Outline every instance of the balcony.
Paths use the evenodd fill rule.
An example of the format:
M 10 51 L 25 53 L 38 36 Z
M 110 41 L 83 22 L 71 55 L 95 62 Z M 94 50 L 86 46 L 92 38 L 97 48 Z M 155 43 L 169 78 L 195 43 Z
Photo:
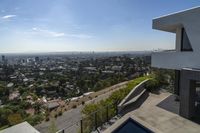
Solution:
M 182 52 L 184 51 L 179 52 L 175 51 L 165 51 L 161 52 L 154 52 L 152 55 L 152 67 L 163 68 L 168 69 L 172 69 L 181 70 L 183 68 L 199 68 L 200 66 L 200 62 L 196 61 L 199 59 L 199 54 L 197 53 L 192 52 L 188 51 Z

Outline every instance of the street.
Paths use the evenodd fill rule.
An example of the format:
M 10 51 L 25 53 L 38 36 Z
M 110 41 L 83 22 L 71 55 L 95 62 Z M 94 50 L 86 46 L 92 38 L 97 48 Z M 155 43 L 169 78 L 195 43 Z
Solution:
M 69 110 L 70 111 L 63 112 L 63 115 L 54 120 L 57 130 L 60 130 L 66 128 L 65 133 L 77 133 L 77 132 L 80 128 L 81 112 L 82 108 L 83 110 L 84 105 L 81 105 L 77 107 L 77 108 Z M 108 92 L 98 96 L 98 97 L 95 98 L 86 102 L 85 104 L 96 103 L 104 99 L 106 99 L 115 91 L 124 88 L 126 86 L 127 82 L 123 82 L 118 84 L 117 84 L 113 86 L 106 88 L 106 89 L 110 88 L 110 92 L 109 90 Z M 36 125 L 35 128 L 42 133 L 49 133 L 49 128 L 51 124 L 51 120 L 47 122 L 45 121 L 40 124 Z

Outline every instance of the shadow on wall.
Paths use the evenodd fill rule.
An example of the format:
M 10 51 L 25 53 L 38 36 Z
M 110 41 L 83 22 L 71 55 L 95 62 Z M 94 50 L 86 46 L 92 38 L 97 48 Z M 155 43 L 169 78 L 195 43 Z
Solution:
M 133 111 L 141 106 L 146 100 L 149 96 L 149 92 L 147 90 L 146 92 L 142 94 L 140 98 L 135 102 L 134 102 L 131 104 L 123 108 L 123 109 L 118 113 L 122 116 L 132 111 Z

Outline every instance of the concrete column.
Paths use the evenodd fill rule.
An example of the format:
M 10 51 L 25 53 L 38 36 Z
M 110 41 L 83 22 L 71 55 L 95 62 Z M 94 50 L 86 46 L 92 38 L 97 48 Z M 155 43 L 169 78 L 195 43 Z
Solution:
M 176 33 L 176 47 L 175 48 L 177 52 L 181 51 L 181 44 L 182 32 L 182 28 L 180 25 L 178 28 L 177 26 Z
M 181 71 L 180 77 L 181 75 L 180 82 L 180 115 L 186 118 L 190 118 L 194 116 L 195 114 L 195 94 L 196 90 L 195 85 L 195 80 L 190 80 L 193 79 L 192 76 L 194 74 L 190 74 L 186 71 Z M 191 78 L 188 78 L 189 77 Z

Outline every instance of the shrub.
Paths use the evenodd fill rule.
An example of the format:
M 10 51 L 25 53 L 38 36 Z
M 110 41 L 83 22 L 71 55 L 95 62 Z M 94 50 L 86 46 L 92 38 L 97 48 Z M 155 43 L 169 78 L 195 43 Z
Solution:
M 85 101 L 82 101 L 81 104 L 84 105 L 85 103 Z
M 59 111 L 58 116 L 61 116 L 62 115 L 62 111 Z
M 100 123 L 105 122 L 105 118 L 102 116 L 106 116 L 106 112 L 104 108 L 106 107 L 104 106 L 112 105 L 109 108 L 109 118 L 113 117 L 116 113 L 115 109 L 116 107 L 115 105 L 122 101 L 130 91 L 137 85 L 143 81 L 149 78 L 149 76 L 146 76 L 144 77 L 137 78 L 129 82 L 125 88 L 118 90 L 112 93 L 110 97 L 105 100 L 100 101 L 99 103 L 93 104 L 89 104 L 84 107 L 82 111 L 83 114 L 87 116 L 87 124 L 85 125 L 88 130 L 92 129 L 93 119 L 94 119 L 91 114 L 92 113 L 98 110 L 100 111 L 97 116 L 98 123 Z
M 160 85 L 159 81 L 153 78 L 149 80 L 146 84 L 146 89 L 151 92 L 158 89 L 161 85 Z
M 41 122 L 44 118 L 42 114 L 36 114 L 38 115 L 31 116 L 26 119 L 26 121 L 27 121 L 32 125 L 34 126 L 35 125 Z
M 8 116 L 8 120 L 10 125 L 14 125 L 19 123 L 22 122 L 22 118 L 21 115 L 16 113 L 17 114 L 11 114 Z
M 73 105 L 72 108 L 77 108 L 77 105 Z
M 49 121 L 50 120 L 49 117 L 46 117 L 45 121 Z
M 50 125 L 49 128 L 49 133 L 55 133 L 57 130 L 56 123 L 55 125 L 55 120 L 52 120 Z

